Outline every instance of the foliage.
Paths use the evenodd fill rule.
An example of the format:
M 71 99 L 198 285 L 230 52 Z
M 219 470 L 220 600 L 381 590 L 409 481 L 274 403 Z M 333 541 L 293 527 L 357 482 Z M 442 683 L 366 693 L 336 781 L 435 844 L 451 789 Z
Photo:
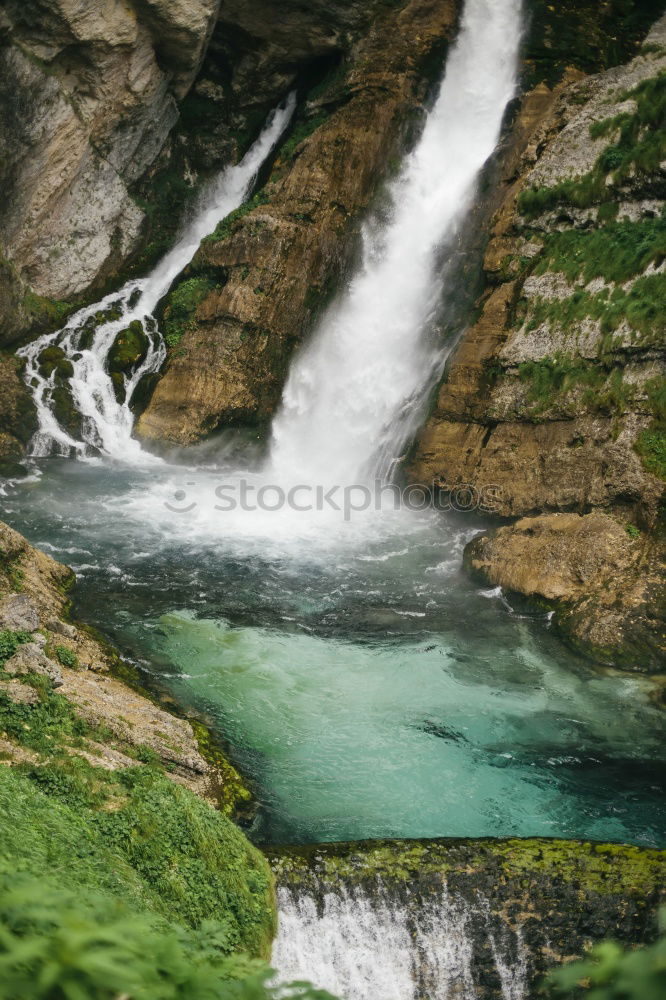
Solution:
M 30 641 L 33 638 L 29 632 L 3 629 L 5 630 L 0 630 L 0 668 L 15 653 L 19 645 Z
M 528 400 L 536 405 L 535 413 L 548 408 L 573 390 L 582 389 L 580 401 L 591 410 L 607 413 L 615 416 L 623 414 L 634 398 L 634 388 L 623 381 L 622 369 L 617 367 L 609 368 L 588 362 L 578 357 L 558 355 L 536 361 L 525 362 L 519 366 L 519 378 L 528 385 Z
M 13 876 L 0 880 L 0 1000 L 115 1000 L 120 996 L 150 1000 L 265 1000 L 279 996 L 287 1000 L 326 1000 L 327 994 L 299 985 L 278 990 L 267 985 L 270 971 L 256 963 L 236 957 L 229 959 L 218 946 L 220 927 L 212 920 L 195 932 L 131 912 L 122 902 L 91 891 L 75 894 L 36 879 Z
M 658 267 L 666 257 L 666 212 L 657 218 L 640 222 L 612 222 L 599 229 L 585 230 L 572 229 L 552 233 L 547 239 L 535 273 L 540 275 L 548 271 L 562 272 L 570 282 L 580 277 L 586 283 L 595 278 L 600 277 L 609 282 L 624 283 L 645 271 L 651 263 Z
M 563 299 L 535 299 L 528 322 L 528 330 L 534 330 L 544 323 L 554 325 L 566 331 L 588 318 L 599 321 L 602 334 L 609 335 L 615 332 L 625 320 L 636 333 L 641 334 L 643 344 L 654 337 L 659 343 L 666 332 L 666 276 L 662 274 L 649 274 L 638 278 L 626 291 L 621 285 L 611 290 L 606 288 L 595 294 L 579 288 L 570 296 Z
M 627 524 L 626 529 L 627 535 L 633 540 L 637 540 L 640 536 L 641 533 L 639 528 L 632 524 Z
M 217 947 L 227 955 L 242 951 L 256 957 L 267 957 L 274 928 L 271 875 L 266 861 L 233 823 L 187 789 L 170 781 L 157 768 L 138 766 L 112 772 L 90 766 L 86 760 L 68 757 L 45 764 L 0 769 L 0 813 L 4 835 L 0 847 L 0 874 L 19 870 L 38 877 L 51 877 L 61 889 L 102 891 L 124 899 L 127 906 L 138 913 L 146 912 L 194 929 L 210 919 L 218 922 Z
M 655 943 L 641 949 L 627 950 L 613 941 L 605 941 L 595 946 L 583 960 L 565 965 L 550 974 L 545 987 L 545 995 L 553 999 L 572 1000 L 661 1000 L 666 994 L 666 911 L 662 911 L 661 936 Z
M 236 231 L 238 222 L 245 216 L 257 208 L 268 203 L 269 199 L 267 194 L 263 191 L 259 191 L 253 197 L 233 211 L 218 223 L 213 233 L 203 239 L 203 244 L 217 243 L 226 239 Z
M 646 384 L 649 408 L 653 416 L 653 420 L 649 427 L 643 430 L 638 436 L 636 443 L 636 450 L 640 456 L 646 469 L 658 477 L 666 481 L 666 378 L 657 376 Z
M 0 729 L 6 733 L 8 738 L 21 745 L 48 755 L 59 753 L 63 744 L 80 745 L 82 738 L 87 735 L 93 735 L 94 731 L 75 713 L 69 701 L 64 697 L 53 692 L 49 685 L 40 678 L 23 678 L 34 685 L 40 691 L 40 701 L 34 705 L 14 703 L 5 692 L 0 692 Z
M 215 282 L 208 278 L 201 276 L 197 276 L 188 279 L 179 284 L 171 294 L 164 315 L 165 339 L 168 346 L 172 348 L 177 346 L 185 332 L 191 327 L 197 307 L 215 287 Z
M 62 665 L 71 669 L 78 669 L 79 665 L 78 658 L 74 652 L 65 646 L 60 645 L 56 646 L 54 651 L 58 660 Z

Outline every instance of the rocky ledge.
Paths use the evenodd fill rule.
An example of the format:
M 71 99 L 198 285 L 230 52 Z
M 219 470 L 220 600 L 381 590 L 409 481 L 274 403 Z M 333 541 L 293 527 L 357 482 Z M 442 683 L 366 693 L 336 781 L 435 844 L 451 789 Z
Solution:
M 52 757 L 41 730 L 55 725 L 66 734 L 57 751 L 83 758 L 95 767 L 114 770 L 151 763 L 161 768 L 169 779 L 185 786 L 228 813 L 237 813 L 251 797 L 232 765 L 213 746 L 203 728 L 173 714 L 121 678 L 132 674 L 131 667 L 87 628 L 69 621 L 66 592 L 74 580 L 73 572 L 27 542 L 21 535 L 0 521 L 0 747 L 3 763 L 46 762 Z M 18 716 L 14 706 L 23 706 Z
M 666 562 L 664 546 L 654 538 L 601 513 L 584 515 L 554 514 L 522 519 L 477 537 L 465 548 L 464 561 L 466 567 L 479 582 L 501 587 L 510 593 L 517 593 L 554 610 L 554 623 L 572 645 L 601 664 L 649 673 L 663 672 L 666 654 L 664 575 Z
M 509 996 L 535 997 L 542 975 L 556 964 L 579 956 L 595 942 L 606 937 L 631 944 L 653 940 L 657 931 L 657 909 L 664 895 L 665 851 L 606 844 L 542 839 L 475 840 L 381 841 L 268 849 L 279 891 L 287 893 L 309 913 L 321 912 L 336 896 L 362 909 L 363 899 L 371 898 L 379 912 L 399 912 L 410 933 L 418 937 L 424 916 L 439 899 L 445 902 L 436 919 L 453 923 L 449 940 L 455 940 L 455 923 L 463 927 L 475 997 L 486 1000 Z M 427 948 L 417 954 L 424 968 L 416 970 L 421 996 L 428 996 L 428 955 Z

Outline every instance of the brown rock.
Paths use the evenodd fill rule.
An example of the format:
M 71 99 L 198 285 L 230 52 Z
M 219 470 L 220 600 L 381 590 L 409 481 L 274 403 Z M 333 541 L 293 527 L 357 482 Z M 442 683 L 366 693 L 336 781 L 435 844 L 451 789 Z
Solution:
M 594 513 L 586 515 L 557 514 L 526 518 L 475 538 L 465 549 L 464 561 L 467 569 L 477 580 L 544 602 L 555 609 L 557 626 L 573 644 L 598 662 L 646 673 L 663 672 L 666 666 L 666 590 L 664 572 L 664 547 L 648 537 L 639 535 L 604 514 Z
M 279 158 L 272 176 L 262 193 L 268 200 L 235 222 L 228 237 L 203 244 L 189 273 L 218 274 L 221 286 L 202 302 L 136 428 L 141 438 L 189 444 L 222 424 L 260 424 L 268 419 L 279 402 L 290 355 L 315 318 L 331 288 L 345 268 L 353 222 L 367 206 L 392 152 L 399 149 L 408 116 L 420 107 L 425 87 L 423 64 L 427 56 L 453 32 L 458 5 L 452 1 L 412 0 L 402 9 L 385 11 L 355 48 L 350 69 L 317 106 L 326 120 L 282 162 Z

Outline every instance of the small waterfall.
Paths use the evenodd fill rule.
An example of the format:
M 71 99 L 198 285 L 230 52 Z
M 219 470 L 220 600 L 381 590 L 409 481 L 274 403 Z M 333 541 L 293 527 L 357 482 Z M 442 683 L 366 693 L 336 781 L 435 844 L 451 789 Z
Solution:
M 26 382 L 32 388 L 40 425 L 31 445 L 32 454 L 39 457 L 54 453 L 84 458 L 99 452 L 126 461 L 159 461 L 145 452 L 131 436 L 134 418 L 129 405 L 134 392 L 143 377 L 160 369 L 165 357 L 165 346 L 152 313 L 176 278 L 192 259 L 204 237 L 213 232 L 217 224 L 246 200 L 259 169 L 280 138 L 294 111 L 296 97 L 292 94 L 270 117 L 261 135 L 239 163 L 224 170 L 203 192 L 194 215 L 177 242 L 147 277 L 128 281 L 122 289 L 77 312 L 62 329 L 41 337 L 18 352 L 27 360 Z M 60 347 L 73 373 L 69 381 L 73 403 L 81 417 L 81 440 L 61 426 L 54 412 L 57 370 L 45 375 L 40 369 L 40 355 L 48 347 Z M 122 400 L 118 400 L 108 369 L 108 355 L 119 333 L 135 321 L 139 322 L 147 339 L 146 354 L 129 377 L 125 377 Z
M 450 895 L 444 884 L 427 894 L 413 892 L 413 900 L 400 898 L 379 880 L 371 887 L 342 885 L 319 892 L 282 885 L 278 888 L 279 928 L 271 959 L 280 981 L 306 980 L 344 1000 L 478 1000 L 492 995 L 499 1000 L 525 1000 L 528 963 L 520 932 L 503 934 L 501 945 L 492 929 L 487 902 L 481 898 L 476 905 Z M 479 934 L 494 966 L 490 987 L 488 973 L 478 966 Z
M 426 121 L 423 135 L 390 188 L 391 215 L 387 224 L 374 217 L 364 229 L 362 264 L 348 287 L 325 314 L 312 340 L 293 364 L 283 398 L 282 409 L 274 422 L 271 463 L 276 473 L 293 482 L 351 483 L 373 478 L 385 479 L 423 418 L 424 403 L 444 363 L 444 350 L 436 335 L 436 320 L 443 293 L 454 293 L 455 270 L 442 265 L 455 244 L 473 199 L 480 171 L 496 147 L 505 110 L 516 89 L 522 0 L 466 0 L 459 36 L 449 56 L 439 95 Z

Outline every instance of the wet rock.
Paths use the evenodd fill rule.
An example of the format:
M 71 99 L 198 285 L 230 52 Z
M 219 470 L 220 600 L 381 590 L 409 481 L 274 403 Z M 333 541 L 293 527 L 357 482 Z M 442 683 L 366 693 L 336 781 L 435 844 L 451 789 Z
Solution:
M 433 5 L 432 0 L 412 0 L 399 8 L 383 7 L 365 36 L 354 47 L 348 61 L 322 81 L 321 93 L 307 103 L 277 158 L 270 180 L 246 210 L 224 222 L 201 248 L 187 272 L 192 276 L 225 275 L 223 288 L 213 287 L 199 304 L 145 410 L 137 422 L 138 436 L 186 445 L 224 424 L 257 426 L 267 421 L 279 403 L 291 354 L 321 312 L 350 261 L 357 241 L 359 216 L 366 209 L 392 157 L 404 149 L 410 126 L 420 114 L 430 85 L 433 64 L 439 68 L 445 45 L 455 29 L 459 7 L 453 0 Z
M 42 646 L 37 643 L 31 642 L 20 645 L 11 658 L 6 661 L 3 668 L 9 675 L 16 676 L 34 674 L 47 677 L 52 683 L 54 687 L 61 687 L 63 683 L 63 673 L 59 665 L 45 654 Z
M 666 599 L 664 583 L 666 563 L 664 547 L 658 541 L 603 514 L 593 513 L 588 515 L 558 514 L 526 518 L 474 538 L 465 549 L 464 564 L 474 578 L 485 585 L 500 586 L 555 610 L 555 624 L 566 638 L 582 652 L 601 663 L 644 673 L 660 673 L 666 660 Z
M 26 447 L 37 427 L 37 419 L 36 408 L 31 395 L 21 378 L 22 362 L 17 358 L 0 353 L 0 459 L 15 460 L 25 453 Z M 11 473 L 11 466 L 4 474 Z M 0 288 L 0 303 L 2 299 L 2 292 Z
M 21 631 L 32 632 L 39 628 L 40 622 L 39 614 L 33 603 L 26 594 L 13 593 L 0 600 L 0 628 L 9 629 L 15 631 Z

